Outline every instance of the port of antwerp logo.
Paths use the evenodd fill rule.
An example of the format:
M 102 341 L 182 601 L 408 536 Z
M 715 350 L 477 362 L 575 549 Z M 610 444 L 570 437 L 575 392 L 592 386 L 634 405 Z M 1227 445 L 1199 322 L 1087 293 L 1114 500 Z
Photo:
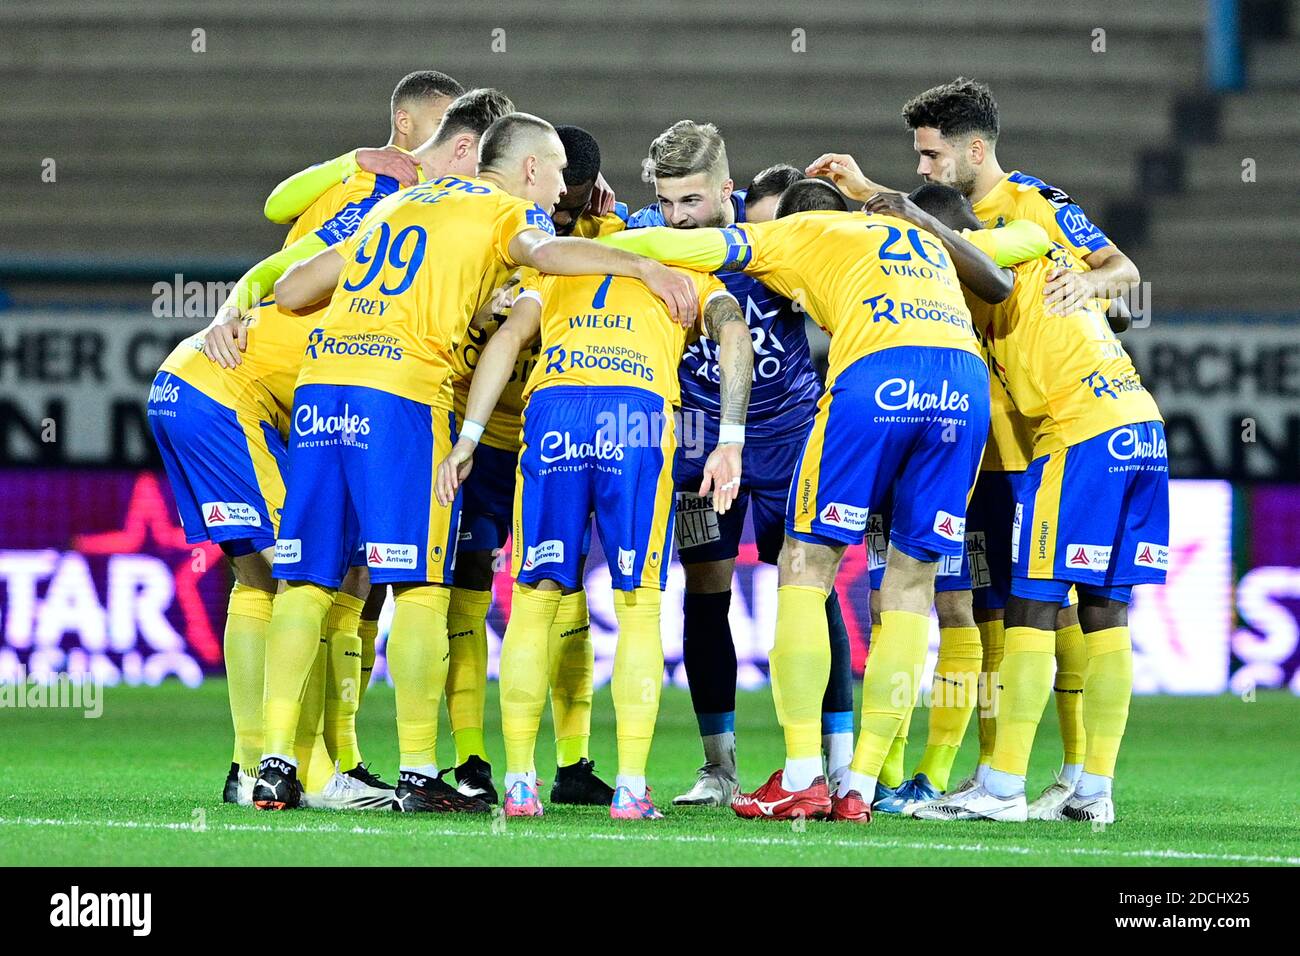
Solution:
M 1102 571 L 1108 568 L 1111 556 L 1111 547 L 1077 544 L 1067 544 L 1067 566 Z
M 958 517 L 940 509 L 936 514 L 932 530 L 937 534 L 949 540 L 964 542 L 966 521 L 964 517 Z

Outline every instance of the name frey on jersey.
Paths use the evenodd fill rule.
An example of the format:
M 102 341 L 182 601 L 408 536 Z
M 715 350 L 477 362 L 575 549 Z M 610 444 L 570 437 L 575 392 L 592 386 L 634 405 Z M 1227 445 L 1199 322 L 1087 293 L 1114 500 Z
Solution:
M 132 935 L 139 937 L 151 935 L 152 894 L 147 892 L 124 893 L 84 893 L 74 884 L 67 893 L 57 893 L 51 896 L 50 925 L 58 928 L 103 927 L 124 927 L 132 929 Z

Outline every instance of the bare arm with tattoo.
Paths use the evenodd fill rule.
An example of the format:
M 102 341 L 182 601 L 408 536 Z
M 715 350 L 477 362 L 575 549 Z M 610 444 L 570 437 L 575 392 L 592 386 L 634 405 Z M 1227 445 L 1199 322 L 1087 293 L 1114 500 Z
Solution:
M 741 455 L 753 373 L 753 345 L 749 330 L 736 300 L 728 294 L 716 294 L 705 304 L 703 320 L 708 336 L 717 344 L 720 381 L 720 424 L 718 444 L 705 463 L 699 495 L 706 496 L 712 489 L 714 510 L 720 514 L 725 513 L 738 495 L 741 476 Z

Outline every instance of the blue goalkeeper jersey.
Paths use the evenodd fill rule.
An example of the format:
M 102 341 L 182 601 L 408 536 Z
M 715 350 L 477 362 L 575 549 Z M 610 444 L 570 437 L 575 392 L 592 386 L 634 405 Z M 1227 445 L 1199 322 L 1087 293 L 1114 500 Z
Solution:
M 814 417 L 821 387 L 812 363 L 804 322 L 805 313 L 796 310 L 788 299 L 772 291 L 757 280 L 739 271 L 719 271 L 716 275 L 739 302 L 754 342 L 754 372 L 746 429 L 746 443 L 767 444 L 803 440 Z M 720 385 L 716 343 L 703 335 L 686 350 L 678 372 L 683 413 L 696 410 L 704 414 L 706 448 L 715 443 L 720 413 Z M 657 202 L 634 213 L 628 220 L 628 229 L 667 225 Z M 737 224 L 745 221 L 744 190 L 731 194 Z

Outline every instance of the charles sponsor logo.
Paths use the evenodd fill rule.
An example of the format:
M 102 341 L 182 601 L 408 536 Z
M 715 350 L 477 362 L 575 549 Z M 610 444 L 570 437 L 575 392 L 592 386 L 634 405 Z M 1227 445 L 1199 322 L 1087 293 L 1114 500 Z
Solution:
M 819 519 L 822 523 L 855 531 L 862 531 L 867 527 L 869 512 L 867 508 L 856 507 L 842 502 L 831 502 L 826 505 L 819 514 Z
M 1066 567 L 1100 571 L 1104 571 L 1109 567 L 1112 547 L 1106 546 L 1071 543 L 1066 546 Z
M 1125 427 L 1114 430 L 1108 441 L 1108 450 L 1112 458 L 1121 461 L 1129 461 L 1139 458 L 1156 459 L 1163 460 L 1167 458 L 1167 444 L 1163 437 L 1153 440 L 1142 439 L 1135 428 Z
M 636 558 L 636 550 L 627 550 L 619 547 L 617 557 L 617 565 L 621 574 L 625 575 L 629 575 L 633 574 Z
M 965 542 L 965 529 L 966 521 L 965 517 L 958 517 L 940 509 L 936 514 L 933 525 L 933 531 L 940 536 L 953 541 Z
M 564 541 L 557 539 L 549 539 L 527 548 L 523 564 L 523 570 L 530 570 L 539 565 L 550 563 L 564 563 Z
M 301 559 L 301 539 L 278 539 L 275 544 L 274 550 L 273 563 L 280 564 L 298 563 Z
M 367 565 L 373 568 L 390 568 L 413 569 L 417 566 L 419 550 L 415 544 L 406 544 L 367 542 L 365 546 Z
M 1169 562 L 1169 549 L 1167 545 L 1139 541 L 1135 551 L 1134 564 L 1138 566 L 1155 568 L 1161 570 L 1168 570 Z
M 172 381 L 169 373 L 164 378 L 153 383 L 149 391 L 148 402 L 154 404 L 161 403 L 174 404 L 178 402 L 180 397 L 180 387 Z
M 882 383 L 874 393 L 877 406 L 888 411 L 958 411 L 965 412 L 970 410 L 970 394 L 952 389 L 946 379 L 942 382 L 940 392 L 919 390 L 914 379 L 892 378 Z
M 244 502 L 206 502 L 201 505 L 206 527 L 231 526 L 240 526 L 261 527 L 260 515 L 252 505 Z
M 367 436 L 371 433 L 370 417 L 352 414 L 349 407 L 346 403 L 341 415 L 322 415 L 315 404 L 305 404 L 297 407 L 294 413 L 294 429 L 297 436 L 305 438 L 323 435 L 338 435 L 346 437 Z
M 574 442 L 568 431 L 548 431 L 542 437 L 539 447 L 539 458 L 545 464 L 577 460 L 616 461 L 624 461 L 625 453 L 624 446 L 613 441 L 603 439 L 598 435 L 590 442 Z
M 370 357 L 398 361 L 402 361 L 404 349 L 397 338 L 379 333 L 358 333 L 345 336 L 335 336 L 318 327 L 310 332 L 305 352 L 313 359 L 319 358 L 321 354 L 346 357 Z M 367 311 L 359 308 L 352 311 Z

